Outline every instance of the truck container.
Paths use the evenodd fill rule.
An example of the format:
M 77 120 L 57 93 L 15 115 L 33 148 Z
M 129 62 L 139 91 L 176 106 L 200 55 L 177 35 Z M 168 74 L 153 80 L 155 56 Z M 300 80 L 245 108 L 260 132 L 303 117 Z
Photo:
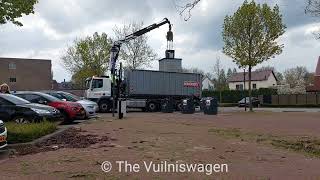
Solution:
M 202 75 L 200 74 L 189 73 L 169 72 L 160 71 L 140 70 L 126 70 L 125 73 L 124 80 L 127 86 L 126 90 L 126 94 L 130 97 L 142 97 L 146 98 L 155 97 L 187 97 L 193 96 L 201 98 Z

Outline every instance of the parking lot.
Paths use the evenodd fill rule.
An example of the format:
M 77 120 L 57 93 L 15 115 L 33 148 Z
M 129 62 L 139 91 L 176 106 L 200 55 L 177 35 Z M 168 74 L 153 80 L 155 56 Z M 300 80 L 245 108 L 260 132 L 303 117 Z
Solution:
M 86 179 L 143 179 L 147 178 L 160 179 L 211 179 L 215 177 L 225 177 L 231 179 L 239 179 L 239 177 L 257 179 L 280 179 L 284 178 L 299 179 L 307 177 L 315 178 L 320 176 L 318 169 L 320 161 L 315 154 L 290 150 L 270 143 L 268 141 L 279 142 L 274 139 L 289 140 L 308 139 L 309 144 L 313 143 L 308 138 L 316 141 L 320 136 L 319 127 L 320 123 L 318 118 L 320 113 L 288 112 L 284 113 L 266 112 L 247 113 L 239 112 L 227 112 L 221 113 L 217 116 L 206 116 L 199 113 L 191 115 L 186 115 L 178 113 L 171 114 L 155 113 L 129 113 L 127 118 L 123 120 L 114 120 L 110 114 L 100 114 L 101 118 L 97 119 L 92 119 L 83 123 L 73 125 L 76 129 L 75 133 L 68 134 L 77 138 L 64 138 L 68 141 L 79 141 L 79 143 L 59 144 L 57 139 L 55 148 L 44 149 L 38 152 L 25 155 L 14 155 L 0 162 L 6 166 L 0 166 L 1 178 L 8 179 L 28 178 L 33 179 L 63 179 L 67 178 Z M 126 173 L 117 171 L 116 161 L 126 161 L 141 164 L 145 161 L 159 162 L 163 161 L 185 163 L 219 163 L 228 164 L 228 173 L 214 173 L 209 176 L 203 173 L 149 173 L 145 171 Z M 110 161 L 113 165 L 113 169 L 108 173 L 101 171 L 101 164 L 105 161 Z M 89 140 L 88 144 L 78 139 Z M 49 147 L 54 147 L 54 143 Z

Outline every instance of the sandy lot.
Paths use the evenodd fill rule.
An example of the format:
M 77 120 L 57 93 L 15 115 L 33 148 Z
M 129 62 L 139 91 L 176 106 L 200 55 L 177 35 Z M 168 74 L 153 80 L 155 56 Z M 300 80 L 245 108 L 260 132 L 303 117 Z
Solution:
M 57 150 L 21 156 L 15 156 L 1 162 L 0 170 L 1 174 L 0 179 L 308 179 L 320 179 L 320 159 L 301 152 L 297 152 L 250 140 L 251 134 L 274 136 L 281 138 L 313 137 L 320 140 L 320 113 L 285 113 L 263 112 L 252 113 L 226 112 L 215 116 L 206 116 L 202 114 L 185 115 L 178 113 L 171 114 L 155 113 L 129 113 L 125 120 L 113 120 L 110 114 L 104 114 L 100 119 L 77 125 L 84 134 L 96 135 L 96 137 L 109 137 L 110 141 L 103 141 L 84 148 L 61 148 Z M 228 164 L 228 172 L 217 173 L 213 172 L 210 176 L 203 172 L 193 173 L 148 173 L 144 167 L 144 162 L 161 163 L 165 162 L 176 164 Z M 136 163 L 140 165 L 140 172 L 120 173 L 115 161 L 127 161 L 131 164 Z M 252 133 L 243 137 L 233 136 L 228 137 L 215 133 L 217 129 L 235 129 L 244 133 Z M 107 174 L 101 170 L 101 164 L 105 161 L 110 161 L 114 167 Z

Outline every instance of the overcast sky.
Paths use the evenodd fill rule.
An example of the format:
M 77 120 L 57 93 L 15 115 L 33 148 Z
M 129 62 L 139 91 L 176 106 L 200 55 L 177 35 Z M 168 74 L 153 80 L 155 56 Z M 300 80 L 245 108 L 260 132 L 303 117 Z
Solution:
M 115 1 L 108 0 L 40 0 L 35 9 L 35 14 L 20 18 L 24 25 L 23 27 L 18 27 L 11 24 L 2 25 L 0 31 L 0 56 L 5 57 L 35 58 L 52 59 L 54 79 L 61 81 L 70 79 L 70 75 L 63 67 L 60 58 L 66 48 L 73 43 L 74 38 L 91 35 L 95 32 L 106 32 L 108 35 L 113 36 L 113 26 L 133 21 L 142 21 L 147 25 L 160 21 L 165 17 L 169 18 L 173 24 L 174 38 L 174 46 L 176 50 L 176 57 L 183 58 L 183 66 L 187 68 L 195 67 L 203 70 L 207 72 L 211 72 L 217 56 L 220 56 L 224 68 L 232 68 L 236 67 L 232 60 L 224 55 L 221 51 L 223 44 L 221 35 L 223 20 L 226 15 L 231 15 L 242 4 L 243 0 L 201 0 L 201 2 L 192 12 L 192 16 L 190 20 L 186 22 L 178 14 L 176 5 L 182 4 L 192 0 L 119 0 Z M 284 21 L 288 28 L 285 34 L 279 41 L 285 45 L 284 53 L 263 64 L 273 66 L 279 71 L 300 65 L 306 66 L 309 71 L 314 71 L 320 52 L 320 40 L 316 40 L 312 33 L 320 24 L 320 19 L 310 17 L 304 14 L 304 9 L 306 0 L 259 0 L 258 2 L 265 2 L 271 5 L 278 4 L 284 17 Z M 165 37 L 168 27 L 164 26 L 149 33 L 149 42 L 151 46 L 158 54 L 159 58 L 163 57 L 166 46 L 166 41 Z M 158 69 L 158 62 L 154 62 L 151 69 Z

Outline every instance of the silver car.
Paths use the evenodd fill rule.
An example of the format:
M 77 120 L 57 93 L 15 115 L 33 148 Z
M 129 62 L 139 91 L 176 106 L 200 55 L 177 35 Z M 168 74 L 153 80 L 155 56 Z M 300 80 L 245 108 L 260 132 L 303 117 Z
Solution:
M 3 121 L 1 119 L 0 122 L 0 150 L 5 147 L 7 146 L 7 130 Z
M 76 102 L 82 105 L 86 112 L 86 118 L 90 118 L 98 116 L 95 113 L 99 111 L 99 107 L 97 103 L 89 100 L 83 99 L 73 94 L 67 92 L 61 91 L 47 91 L 44 93 L 46 93 L 50 95 L 58 98 L 62 100 L 67 101 Z

